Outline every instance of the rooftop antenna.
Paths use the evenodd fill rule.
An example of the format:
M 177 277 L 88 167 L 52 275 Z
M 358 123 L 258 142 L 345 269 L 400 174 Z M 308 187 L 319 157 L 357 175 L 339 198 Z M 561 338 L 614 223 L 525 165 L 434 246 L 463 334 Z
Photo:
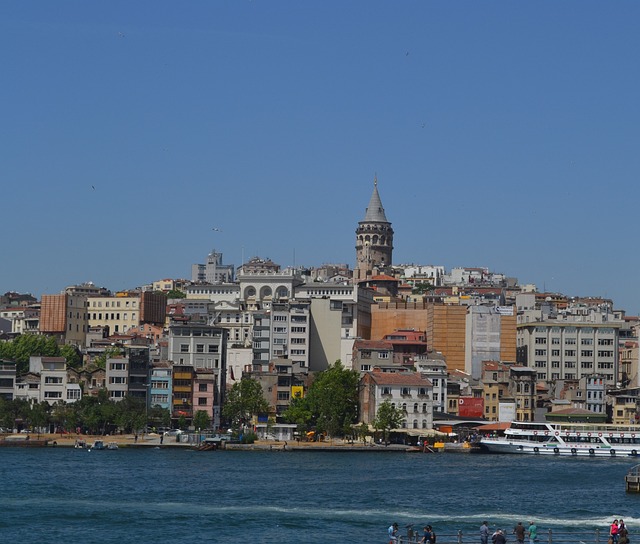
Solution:
M 293 249 L 293 267 L 295 270 L 296 262 L 296 251 L 294 247 Z

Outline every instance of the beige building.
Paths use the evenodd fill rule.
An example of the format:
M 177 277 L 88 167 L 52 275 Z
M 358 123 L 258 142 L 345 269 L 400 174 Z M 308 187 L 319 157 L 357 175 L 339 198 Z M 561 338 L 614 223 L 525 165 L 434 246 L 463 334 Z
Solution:
M 88 322 L 87 299 L 91 296 L 108 295 L 109 291 L 103 288 L 99 288 L 91 283 L 87 283 L 75 286 L 67 287 L 63 293 L 56 295 L 43 295 L 41 300 L 40 333 L 57 337 L 59 343 L 75 345 L 82 349 L 86 344 L 86 336 L 89 326 Z
M 123 334 L 146 323 L 160 325 L 164 324 L 166 312 L 166 295 L 162 293 L 146 292 L 137 292 L 133 293 L 124 292 L 111 296 L 95 296 L 87 298 L 88 327 L 109 327 L 109 334 Z

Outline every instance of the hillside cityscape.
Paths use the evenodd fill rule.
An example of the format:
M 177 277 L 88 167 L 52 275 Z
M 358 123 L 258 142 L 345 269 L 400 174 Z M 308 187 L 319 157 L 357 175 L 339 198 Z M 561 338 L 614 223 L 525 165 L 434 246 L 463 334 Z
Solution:
M 389 406 L 400 415 L 392 426 L 396 436 L 418 437 L 456 422 L 563 421 L 632 424 L 638 423 L 638 316 L 629 316 L 610 299 L 550 292 L 483 266 L 451 268 L 428 264 L 398 264 L 393 262 L 394 232 L 382 202 L 376 178 L 366 211 L 355 223 L 355 264 L 326 264 L 318 267 L 282 266 L 265 257 L 253 256 L 237 267 L 224 261 L 223 252 L 215 248 L 199 263 L 191 264 L 191 278 L 166 278 L 117 293 L 89 282 L 36 298 L 9 290 L 0 297 L 0 397 L 4 407 L 2 424 L 13 432 L 45 425 L 54 430 L 74 430 L 87 424 L 64 414 L 68 406 L 94 399 L 120 404 L 122 414 L 111 417 L 110 430 L 155 427 L 220 430 L 238 426 L 251 427 L 257 437 L 287 440 L 314 431 L 345 435 L 349 426 L 373 429 L 382 406 Z M 337 429 L 310 416 L 300 419 L 295 412 L 320 376 L 337 367 L 351 373 L 357 395 Z M 241 408 L 233 418 L 225 408 L 243 397 L 242 382 L 254 384 L 260 401 L 253 409 Z M 7 408 L 11 403 L 40 408 L 38 417 Z M 126 419 L 127 410 L 144 409 L 144 419 Z

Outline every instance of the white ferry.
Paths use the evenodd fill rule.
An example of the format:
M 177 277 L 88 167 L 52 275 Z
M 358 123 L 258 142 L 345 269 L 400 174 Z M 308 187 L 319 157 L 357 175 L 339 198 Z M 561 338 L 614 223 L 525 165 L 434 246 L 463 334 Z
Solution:
M 601 425 L 585 424 L 564 424 L 525 422 L 512 422 L 510 428 L 506 429 L 504 436 L 484 437 L 480 442 L 482 448 L 494 453 L 542 454 L 549 455 L 607 457 L 636 457 L 640 451 L 640 426 Z

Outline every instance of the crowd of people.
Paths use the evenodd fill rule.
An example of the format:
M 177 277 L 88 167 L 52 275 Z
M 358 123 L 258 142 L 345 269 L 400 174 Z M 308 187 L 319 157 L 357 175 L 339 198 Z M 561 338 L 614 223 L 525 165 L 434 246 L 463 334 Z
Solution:
M 512 532 L 515 537 L 516 544 L 524 544 L 528 540 L 528 544 L 536 544 L 538 539 L 538 529 L 534 521 L 530 521 L 526 529 L 522 522 L 517 523 Z M 507 544 L 507 538 L 504 531 L 498 527 L 492 534 L 489 526 L 488 521 L 484 521 L 480 527 L 480 544 L 489 544 L 489 538 L 492 544 Z M 608 544 L 629 544 L 628 531 L 622 519 L 615 519 L 610 526 Z M 422 540 L 414 540 L 422 544 L 436 544 L 436 535 L 431 525 L 425 525 L 423 529 Z M 398 544 L 398 523 L 394 523 L 388 528 L 389 544 Z M 408 526 L 410 533 L 410 539 L 415 536 L 413 533 L 412 526 Z

